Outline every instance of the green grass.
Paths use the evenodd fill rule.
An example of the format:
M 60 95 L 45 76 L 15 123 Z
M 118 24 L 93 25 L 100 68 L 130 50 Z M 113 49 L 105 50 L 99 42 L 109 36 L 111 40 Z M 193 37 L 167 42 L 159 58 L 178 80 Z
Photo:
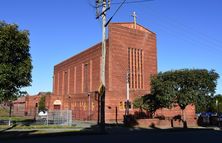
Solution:
M 29 119 L 30 120 L 32 118 L 22 117 L 11 117 L 11 121 L 18 121 L 16 122 L 20 121 L 24 121 Z M 7 116 L 2 116 L 1 115 L 0 120 L 9 120 L 9 117 Z
M 17 125 L 12 128 L 14 129 L 80 129 L 80 128 L 73 126 L 65 126 L 51 125 L 47 125 L 49 126 L 45 125 L 28 125 L 30 126 L 22 125 Z M 0 125 L 0 129 L 5 129 L 10 127 L 7 125 Z
M 69 129 L 73 128 L 77 129 L 77 127 L 73 126 L 68 126 L 52 125 L 47 125 L 49 126 L 45 125 L 25 125 L 19 124 L 15 126 L 14 125 L 13 129 Z M 32 120 L 32 118 L 22 117 L 11 117 L 11 121 L 20 122 L 30 120 Z M 10 127 L 7 125 L 0 125 L 0 129 L 5 129 Z M 0 117 L 0 120 L 9 120 L 9 117 Z
M 52 125 L 48 126 L 40 125 L 32 126 L 34 125 L 28 126 L 21 126 L 21 125 L 13 127 L 14 128 L 9 129 L 9 126 L 5 125 L 0 125 L 0 131 L 4 131 L 0 134 L 0 140 L 6 138 L 21 137 L 25 137 L 35 135 L 39 135 L 59 133 L 60 134 L 69 133 L 80 132 L 83 130 L 80 128 L 74 127 L 58 126 L 54 126 Z M 12 130 L 15 129 L 17 130 Z
M 32 133 L 29 134 L 31 135 L 35 135 L 36 134 L 40 135 L 52 133 L 54 132 L 50 132 L 46 130 L 38 130 Z M 59 133 L 68 133 L 72 132 L 72 133 L 76 132 L 80 132 L 82 130 L 78 130 L 74 129 L 76 130 L 72 129 L 74 130 L 70 130 L 56 131 Z

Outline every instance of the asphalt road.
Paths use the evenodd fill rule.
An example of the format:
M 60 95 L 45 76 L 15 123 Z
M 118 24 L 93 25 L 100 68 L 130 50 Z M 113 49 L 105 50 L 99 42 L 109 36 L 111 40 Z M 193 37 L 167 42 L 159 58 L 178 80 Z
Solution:
M 206 129 L 149 129 L 135 129 L 115 128 L 107 129 L 107 133 L 103 134 L 99 132 L 95 131 L 72 132 L 56 133 L 47 134 L 34 136 L 25 136 L 19 137 L 19 136 L 11 138 L 2 138 L 0 133 L 0 143 L 222 143 L 222 130 Z

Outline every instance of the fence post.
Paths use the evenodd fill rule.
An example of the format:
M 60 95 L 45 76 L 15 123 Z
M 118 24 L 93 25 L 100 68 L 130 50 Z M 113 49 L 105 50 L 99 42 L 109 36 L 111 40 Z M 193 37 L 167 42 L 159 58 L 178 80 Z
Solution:
M 47 111 L 47 114 L 46 123 L 48 127 L 48 117 L 49 111 Z

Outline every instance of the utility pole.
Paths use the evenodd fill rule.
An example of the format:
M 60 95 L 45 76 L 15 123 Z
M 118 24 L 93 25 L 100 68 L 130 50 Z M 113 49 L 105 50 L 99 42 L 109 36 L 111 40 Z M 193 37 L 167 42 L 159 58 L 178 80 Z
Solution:
M 218 117 L 219 108 L 218 103 L 218 99 L 216 99 L 216 105 L 217 111 L 217 115 Z
M 106 7 L 106 0 L 103 0 L 103 5 L 102 12 L 103 12 L 102 19 L 102 66 L 101 71 L 102 69 L 101 76 L 101 81 L 104 87 L 105 87 L 105 68 L 106 52 L 106 26 L 105 28 L 106 21 L 106 11 L 105 13 Z
M 102 133 L 103 132 L 105 132 L 105 92 L 106 88 L 105 79 L 105 72 L 106 54 L 106 21 L 106 11 L 110 9 L 110 0 L 108 0 L 108 9 L 107 6 L 107 0 L 96 0 L 96 8 L 97 8 L 96 12 L 97 16 L 96 15 L 97 20 L 101 15 L 102 19 L 102 57 L 101 70 L 100 74 L 101 84 L 100 88 L 103 88 L 99 90 L 102 91 L 98 94 L 100 94 L 100 117 L 99 121 Z M 102 6 L 102 10 L 100 14 L 99 12 L 99 7 Z
M 104 90 L 101 96 L 101 121 L 100 119 L 101 123 L 101 132 L 105 132 L 105 91 L 106 93 L 105 88 L 106 88 L 105 83 L 105 68 L 106 52 L 106 26 L 105 28 L 106 20 L 106 11 L 105 13 L 106 7 L 106 0 L 103 0 L 102 13 L 103 11 L 102 18 L 102 58 L 101 71 L 102 69 L 101 76 L 101 82 L 104 89 Z

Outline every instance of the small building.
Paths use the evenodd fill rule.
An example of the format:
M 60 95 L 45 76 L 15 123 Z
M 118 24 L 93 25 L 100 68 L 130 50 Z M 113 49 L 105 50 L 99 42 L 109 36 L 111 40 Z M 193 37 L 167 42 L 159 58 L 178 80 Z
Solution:
M 34 96 L 29 95 L 23 96 L 19 98 L 15 101 L 13 101 L 13 106 L 12 110 L 13 112 L 13 116 L 24 116 L 31 117 L 35 118 L 38 113 L 37 114 L 38 110 L 38 106 L 40 99 L 42 96 L 46 96 L 46 108 L 48 109 L 51 96 L 50 97 L 51 93 L 49 92 L 40 92 L 36 95 L 32 95 Z

